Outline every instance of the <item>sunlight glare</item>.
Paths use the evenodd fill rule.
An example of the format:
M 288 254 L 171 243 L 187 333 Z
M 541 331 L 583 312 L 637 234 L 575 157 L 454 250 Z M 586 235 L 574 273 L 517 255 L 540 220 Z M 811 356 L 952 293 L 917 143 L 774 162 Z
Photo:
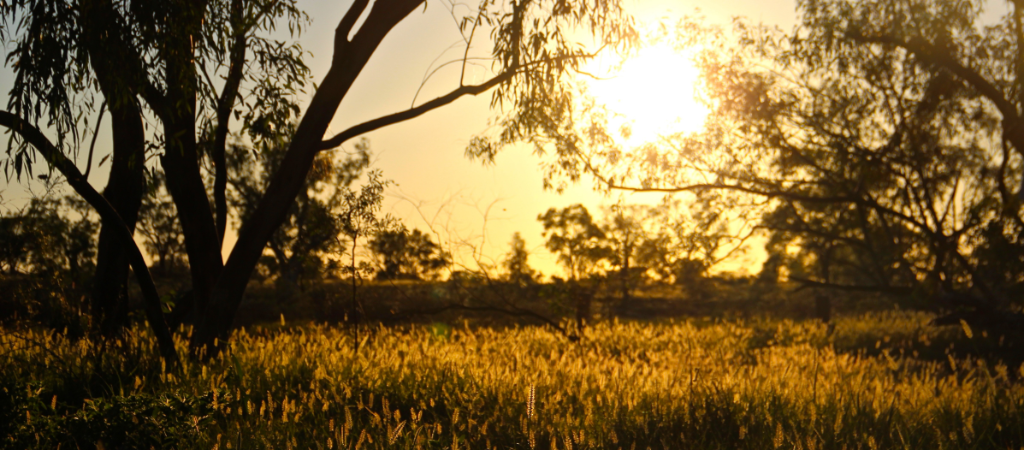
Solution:
M 652 46 L 640 50 L 638 55 L 626 61 L 616 73 L 599 59 L 592 61 L 589 72 L 601 78 L 587 83 L 589 91 L 600 105 L 604 105 L 612 114 L 609 125 L 614 135 L 619 136 L 618 130 L 625 126 L 631 129 L 629 137 L 621 140 L 627 145 L 635 146 L 656 140 L 661 136 L 680 132 L 690 133 L 702 130 L 709 108 L 699 100 L 698 91 L 700 72 L 688 55 L 678 52 L 667 46 Z

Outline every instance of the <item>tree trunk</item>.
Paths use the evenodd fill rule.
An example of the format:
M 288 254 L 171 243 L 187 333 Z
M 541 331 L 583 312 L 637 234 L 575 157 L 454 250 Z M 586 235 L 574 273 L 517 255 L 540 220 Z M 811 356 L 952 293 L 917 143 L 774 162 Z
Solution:
M 357 234 L 353 234 L 352 239 L 351 262 L 352 272 L 351 277 L 351 293 L 352 297 L 350 309 L 352 329 L 353 329 L 353 345 L 355 350 L 359 351 L 360 333 L 360 325 L 364 311 L 357 295 L 358 278 L 357 280 L 358 272 L 356 262 Z
M 575 317 L 578 329 L 582 330 L 590 319 L 591 315 L 591 309 L 593 294 L 592 290 L 589 286 L 585 286 L 579 282 L 574 282 L 572 288 L 575 306 Z
M 622 258 L 623 256 L 623 263 L 620 269 L 621 285 L 621 306 L 624 311 L 630 301 L 630 265 L 632 250 L 632 245 L 627 235 Z
M 223 266 L 221 255 L 220 240 L 200 169 L 196 132 L 196 70 L 193 58 L 192 37 L 190 33 L 179 32 L 166 45 L 167 59 L 166 68 L 167 88 L 166 103 L 160 112 L 166 144 L 161 162 L 166 174 L 166 185 L 177 209 L 185 240 L 186 252 L 188 256 L 194 299 L 194 313 L 198 318 L 203 315 L 211 292 Z M 194 30 L 197 34 L 202 16 L 197 11 L 184 11 L 181 15 L 183 19 L 179 26 L 185 30 Z M 187 9 L 187 5 L 180 6 Z
M 144 168 L 145 137 L 140 113 L 135 103 L 125 102 L 120 105 L 111 107 L 113 139 L 113 153 L 110 176 L 103 194 L 114 208 L 130 231 L 134 231 L 145 187 Z M 127 325 L 128 315 L 127 281 L 129 272 L 128 250 L 119 240 L 115 228 L 122 226 L 103 219 L 97 250 L 96 270 L 92 292 L 92 308 L 93 318 L 102 336 L 113 337 Z
M 824 324 L 829 324 L 830 322 L 832 307 L 831 302 L 831 298 L 828 293 L 821 290 L 819 290 L 816 295 L 815 302 L 816 317 Z
M 194 354 L 214 355 L 217 350 L 213 345 L 218 338 L 223 342 L 228 335 L 236 312 L 241 302 L 249 279 L 268 241 L 287 215 L 288 210 L 305 186 L 305 181 L 317 154 L 322 148 L 323 137 L 338 107 L 359 74 L 388 32 L 404 18 L 421 4 L 421 0 L 394 1 L 389 4 L 375 3 L 357 33 L 349 41 L 348 34 L 369 2 L 357 0 L 344 17 L 336 31 L 332 65 L 305 112 L 286 154 L 249 221 L 240 231 L 238 239 L 212 291 L 198 327 L 193 333 L 190 345 Z
M 128 315 L 127 282 L 129 270 L 129 250 L 118 237 L 119 227 L 126 226 L 133 234 L 145 189 L 145 133 L 142 118 L 142 113 L 133 90 L 138 84 L 134 78 L 137 74 L 123 66 L 117 66 L 112 61 L 131 58 L 122 35 L 123 31 L 109 1 L 84 1 L 81 7 L 89 25 L 84 34 L 92 66 L 111 115 L 112 145 L 112 157 L 108 182 L 103 194 L 124 223 L 114 223 L 107 217 L 103 217 L 97 251 L 96 269 L 91 296 L 94 327 L 102 336 L 111 337 L 119 333 L 127 324 Z M 107 57 L 112 52 L 122 57 L 118 58 Z

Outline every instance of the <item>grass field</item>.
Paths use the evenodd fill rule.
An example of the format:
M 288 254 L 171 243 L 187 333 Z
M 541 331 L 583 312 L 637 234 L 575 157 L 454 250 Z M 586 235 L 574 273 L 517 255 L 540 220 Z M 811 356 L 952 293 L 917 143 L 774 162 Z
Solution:
M 314 325 L 247 329 L 234 335 L 230 350 L 206 367 L 189 362 L 177 373 L 164 372 L 148 334 L 136 330 L 124 344 L 103 348 L 86 340 L 70 342 L 55 334 L 0 328 L 0 448 L 132 448 L 591 449 L 870 449 L 1021 448 L 1024 444 L 1024 387 L 1019 380 L 1022 369 L 963 355 L 999 349 L 1014 353 L 1006 341 L 961 327 L 929 328 L 927 314 L 893 312 L 838 320 L 831 335 L 822 324 L 781 321 L 680 321 L 660 323 L 598 323 L 577 344 L 546 328 L 476 329 L 441 325 L 375 329 L 365 334 L 358 353 L 349 330 Z

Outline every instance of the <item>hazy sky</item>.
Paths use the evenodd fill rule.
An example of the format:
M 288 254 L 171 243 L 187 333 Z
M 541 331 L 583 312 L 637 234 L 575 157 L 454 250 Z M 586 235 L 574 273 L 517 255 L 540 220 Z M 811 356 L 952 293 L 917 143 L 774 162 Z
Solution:
M 604 201 L 592 191 L 589 180 L 560 194 L 543 191 L 539 161 L 526 149 L 511 149 L 499 155 L 494 166 L 486 166 L 466 160 L 462 154 L 471 136 L 486 129 L 488 118 L 495 116 L 489 109 L 489 95 L 467 98 L 408 122 L 392 126 L 367 135 L 376 158 L 375 166 L 399 186 L 390 189 L 386 210 L 404 219 L 409 226 L 433 230 L 452 246 L 463 241 L 481 249 L 485 263 L 502 256 L 514 231 L 520 231 L 534 252 L 530 264 L 548 273 L 557 273 L 554 258 L 543 249 L 542 230 L 535 217 L 550 207 L 562 207 L 582 201 L 595 213 Z M 458 30 L 447 10 L 447 2 L 431 0 L 425 9 L 418 10 L 391 32 L 370 62 L 337 113 L 331 129 L 336 132 L 354 124 L 409 107 L 426 72 L 437 63 L 456 56 L 450 47 L 459 40 Z M 749 19 L 790 29 L 796 20 L 795 0 L 642 1 L 626 0 L 627 7 L 642 22 L 669 20 L 700 10 L 710 23 L 728 24 L 733 16 L 745 16 Z M 304 48 L 314 55 L 308 61 L 316 81 L 321 80 L 331 61 L 333 31 L 351 2 L 300 0 L 300 6 L 315 20 L 299 40 Z M 458 73 L 441 72 L 434 76 L 420 94 L 419 103 L 457 86 Z M 13 183 L 5 188 L 0 180 L 4 202 L 13 207 L 28 197 L 23 186 Z M 12 79 L 9 69 L 0 71 L 0 99 L 5 105 Z M 100 190 L 106 183 L 106 171 L 94 169 L 91 181 Z M 109 146 L 108 131 L 102 134 L 97 149 L 101 157 Z M 1001 1 L 992 1 L 993 16 L 1006 9 Z M 757 261 L 746 264 L 751 271 L 757 271 Z M 470 264 L 464 252 L 460 262 Z M 227 236 L 229 246 L 235 236 Z
M 389 209 L 412 226 L 431 227 L 452 243 L 466 241 L 483 250 L 484 259 L 499 258 L 506 251 L 512 234 L 519 230 L 534 251 L 530 264 L 548 273 L 558 272 L 554 258 L 543 247 L 542 228 L 536 218 L 549 207 L 561 207 L 581 202 L 598 214 L 600 205 L 610 203 L 593 192 L 591 183 L 587 181 L 560 194 L 543 191 L 539 160 L 526 148 L 510 149 L 499 155 L 494 166 L 486 166 L 467 160 L 462 153 L 471 136 L 487 128 L 487 118 L 494 116 L 489 109 L 489 94 L 475 98 L 468 98 L 406 123 L 395 125 L 368 135 L 377 157 L 377 166 L 400 185 L 391 192 Z M 351 124 L 408 107 L 427 69 L 435 59 L 446 60 L 453 54 L 444 51 L 460 38 L 443 2 L 430 1 L 425 11 L 417 11 L 390 34 L 340 109 L 333 125 L 339 130 Z M 712 22 L 727 24 L 734 15 L 744 14 L 753 19 L 790 28 L 795 21 L 795 2 L 787 0 L 761 2 L 726 0 L 712 2 L 680 1 L 641 1 L 625 3 L 639 20 L 649 22 L 694 14 L 697 7 Z M 315 23 L 302 39 L 303 46 L 314 53 L 312 68 L 318 78 L 327 71 L 334 25 L 349 3 L 306 2 Z M 434 96 L 457 85 L 457 73 L 442 73 L 432 78 L 420 100 Z

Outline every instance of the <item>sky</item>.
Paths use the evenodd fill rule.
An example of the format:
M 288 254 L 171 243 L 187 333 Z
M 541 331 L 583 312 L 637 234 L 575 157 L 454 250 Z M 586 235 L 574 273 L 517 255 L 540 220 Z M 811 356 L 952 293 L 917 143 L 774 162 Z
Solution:
M 511 148 L 499 154 L 494 165 L 485 166 L 462 156 L 469 139 L 487 128 L 487 119 L 495 116 L 489 108 L 490 95 L 472 98 L 467 98 L 408 122 L 391 126 L 367 135 L 376 154 L 376 166 L 399 185 L 390 190 L 387 209 L 413 227 L 432 230 L 454 246 L 465 241 L 482 250 L 476 254 L 486 263 L 496 263 L 508 249 L 512 233 L 519 231 L 532 251 L 530 265 L 548 274 L 560 274 L 555 257 L 543 247 L 542 228 L 536 217 L 551 207 L 559 208 L 582 202 L 594 214 L 613 201 L 595 193 L 589 179 L 560 193 L 544 191 L 540 161 L 527 147 Z M 442 1 L 429 1 L 426 9 L 413 13 L 388 36 L 340 108 L 331 127 L 339 131 L 352 124 L 408 107 L 425 73 L 435 59 L 445 60 L 453 54 L 445 50 L 460 37 Z M 711 23 L 728 24 L 734 15 L 747 14 L 751 19 L 790 28 L 796 21 L 794 0 L 756 2 L 740 0 L 700 1 L 662 1 L 626 0 L 626 8 L 642 23 L 670 20 L 700 11 Z M 329 65 L 329 59 L 318 56 L 330 54 L 333 25 L 348 7 L 348 3 L 306 2 L 306 6 L 315 21 L 300 41 L 314 56 L 311 67 L 315 77 L 323 76 Z M 457 73 L 441 73 L 432 78 L 419 99 L 434 97 L 455 86 Z M 658 199 L 649 195 L 631 195 L 625 200 L 652 204 Z M 464 251 L 459 253 L 462 264 L 473 264 Z
M 499 154 L 494 165 L 484 165 L 464 158 L 464 150 L 472 136 L 485 130 L 495 113 L 489 109 L 490 94 L 464 99 L 412 120 L 367 134 L 375 156 L 374 166 L 397 184 L 388 190 L 384 210 L 402 219 L 410 227 L 433 232 L 444 245 L 456 254 L 456 264 L 475 266 L 474 259 L 495 264 L 508 249 L 512 234 L 520 231 L 532 252 L 530 265 L 548 274 L 560 274 L 555 257 L 545 250 L 537 216 L 550 208 L 582 203 L 594 213 L 613 201 L 594 192 L 588 179 L 559 193 L 544 190 L 540 160 L 527 148 L 513 148 Z M 408 108 L 419 90 L 425 74 L 439 63 L 457 56 L 450 47 L 459 40 L 458 30 L 447 9 L 448 1 L 430 0 L 426 8 L 415 11 L 389 34 L 341 105 L 330 128 L 335 133 L 360 122 Z M 727 25 L 736 15 L 789 30 L 797 21 L 795 0 L 724 0 L 706 1 L 684 0 L 625 0 L 626 9 L 642 24 L 665 20 L 671 22 L 684 15 L 702 14 L 708 23 Z M 313 55 L 307 59 L 314 80 L 321 80 L 329 67 L 334 30 L 351 1 L 299 0 L 299 4 L 314 20 L 298 40 Z M 424 84 L 417 101 L 428 100 L 457 86 L 458 72 L 440 71 Z M 4 207 L 17 207 L 30 195 L 24 184 L 0 182 Z M 752 252 L 731 266 L 756 274 L 760 264 L 758 252 Z M 9 68 L 0 70 L 0 101 L 5 105 L 12 80 Z M 106 172 L 100 169 L 93 171 L 90 180 L 99 190 L 106 184 Z M 650 195 L 627 195 L 626 202 L 654 203 L 658 200 Z M 109 131 L 100 133 L 98 159 L 109 146 Z M 991 0 L 990 15 L 996 18 L 1005 8 L 1002 2 Z M 235 235 L 226 236 L 225 256 L 229 250 Z M 9 49 L 0 49 L 4 59 Z M 351 140 L 343 149 L 355 144 Z

